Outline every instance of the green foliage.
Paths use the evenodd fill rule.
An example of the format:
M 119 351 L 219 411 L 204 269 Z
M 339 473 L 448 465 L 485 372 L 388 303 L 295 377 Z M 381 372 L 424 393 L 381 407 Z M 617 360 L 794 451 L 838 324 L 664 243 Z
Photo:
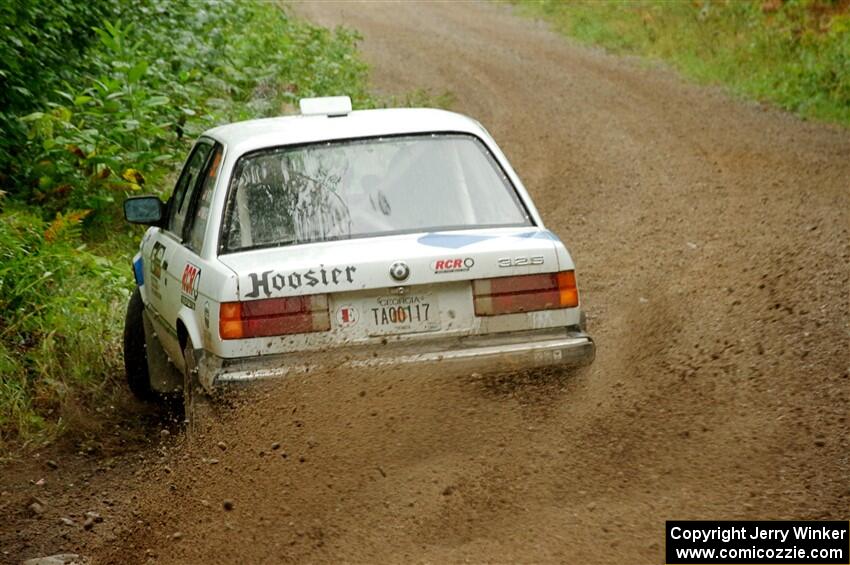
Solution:
M 53 0 L 49 2 L 34 0 L 13 0 L 0 3 L 0 128 L 5 134 L 0 139 L 0 171 L 9 172 L 16 152 L 26 132 L 15 116 L 29 112 L 45 103 L 52 88 L 63 81 L 72 79 L 76 66 L 94 34 L 90 29 L 104 19 L 119 16 L 119 2 L 115 0 L 91 0 L 84 2 L 73 0 Z
M 142 184 L 160 185 L 163 177 L 173 170 L 185 153 L 184 141 L 217 124 L 276 114 L 302 96 L 349 92 L 359 104 L 371 104 L 364 87 L 364 65 L 355 57 L 355 34 L 344 30 L 330 31 L 293 20 L 274 6 L 225 0 L 203 4 L 186 1 L 147 0 L 146 6 L 117 23 L 104 22 L 94 29 L 97 40 L 86 53 L 79 76 L 52 86 L 53 95 L 43 108 L 19 118 L 28 128 L 28 141 L 16 162 L 16 183 L 7 189 L 14 197 L 38 204 L 49 214 L 66 209 L 93 209 L 89 222 L 109 222 L 116 214 L 116 206 L 128 192 L 140 189 Z
M 122 305 L 129 298 L 130 281 L 124 265 L 90 253 L 80 241 L 80 223 L 86 213 L 74 212 L 58 216 L 51 222 L 45 222 L 28 210 L 12 208 L 0 214 L 0 309 L 3 313 L 0 323 L 0 445 L 19 434 L 27 436 L 44 429 L 45 417 L 57 420 L 62 403 L 72 397 L 89 394 L 103 386 L 121 362 L 114 336 L 120 331 Z
M 7 32 L 25 19 L 28 24 L 0 41 L 0 78 L 4 85 L 30 85 L 31 91 L 13 99 L 7 91 L 0 127 L 0 205 L 0 444 L 36 437 L 48 439 L 60 431 L 68 403 L 90 409 L 105 400 L 123 379 L 119 339 L 132 275 L 129 261 L 139 232 L 123 225 L 119 206 L 126 195 L 141 191 L 165 194 L 193 139 L 201 132 L 221 123 L 285 113 L 303 96 L 350 94 L 356 107 L 375 106 L 365 87 L 366 68 L 356 55 L 356 34 L 342 29 L 330 31 L 292 18 L 275 4 L 232 0 L 93 0 L 84 4 L 63 0 L 54 4 L 22 0 L 0 7 L 0 29 Z
M 752 1 L 707 0 L 675 2 L 661 0 L 635 0 L 630 2 L 577 0 L 566 2 L 551 0 L 515 0 L 529 13 L 541 16 L 553 23 L 557 29 L 586 43 L 600 45 L 616 53 L 632 53 L 668 61 L 686 75 L 701 81 L 725 84 L 740 95 L 774 103 L 801 116 L 834 121 L 850 126 L 850 14 L 847 3 L 827 0 L 780 0 Z

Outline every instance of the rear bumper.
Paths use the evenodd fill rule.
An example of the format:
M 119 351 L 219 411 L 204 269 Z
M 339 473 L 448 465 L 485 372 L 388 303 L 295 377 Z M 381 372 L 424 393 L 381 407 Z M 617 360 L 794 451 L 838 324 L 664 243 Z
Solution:
M 580 331 L 570 331 L 563 329 L 512 333 L 493 336 L 481 336 L 402 345 L 388 345 L 366 348 L 345 348 L 331 354 L 326 351 L 319 354 L 289 354 L 258 356 L 234 359 L 222 359 L 208 353 L 203 354 L 199 364 L 199 375 L 201 383 L 210 390 L 219 386 L 263 379 L 270 379 L 340 368 L 351 370 L 369 370 L 428 365 L 439 367 L 440 374 L 470 372 L 504 372 L 546 366 L 582 366 L 591 364 L 595 357 L 595 344 L 590 336 Z

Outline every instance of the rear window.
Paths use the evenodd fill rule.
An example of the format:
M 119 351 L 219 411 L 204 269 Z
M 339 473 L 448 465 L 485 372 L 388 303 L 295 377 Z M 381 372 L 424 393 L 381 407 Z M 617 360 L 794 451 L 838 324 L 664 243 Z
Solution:
M 423 231 L 530 225 L 530 220 L 511 183 L 482 142 L 473 136 L 457 134 L 433 134 L 325 143 L 265 150 L 243 156 L 237 163 L 231 181 L 221 247 L 224 252 L 303 243 Z

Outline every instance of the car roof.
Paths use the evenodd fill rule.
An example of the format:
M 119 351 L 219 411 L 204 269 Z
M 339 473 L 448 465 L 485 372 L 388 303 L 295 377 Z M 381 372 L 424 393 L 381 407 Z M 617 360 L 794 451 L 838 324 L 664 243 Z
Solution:
M 477 121 L 457 113 L 436 109 L 404 109 L 381 109 L 353 111 L 343 116 L 313 115 L 296 115 L 244 121 L 221 126 L 207 131 L 204 135 L 220 142 L 237 155 L 268 147 L 334 140 L 436 132 L 458 132 L 487 137 L 483 128 Z

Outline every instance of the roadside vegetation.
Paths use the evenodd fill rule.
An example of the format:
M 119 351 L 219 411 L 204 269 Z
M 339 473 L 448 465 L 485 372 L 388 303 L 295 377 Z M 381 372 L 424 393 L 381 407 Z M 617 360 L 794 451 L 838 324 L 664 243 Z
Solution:
M 772 103 L 804 117 L 837 122 L 850 126 L 850 3 L 843 0 L 697 0 L 690 1 L 646 0 L 617 1 L 613 0 L 513 0 L 525 13 L 546 19 L 559 31 L 584 43 L 598 45 L 612 52 L 640 55 L 665 61 L 687 76 L 701 82 L 725 85 L 738 95 Z
M 342 29 L 330 31 L 296 19 L 272 3 L 231 0 L 55 0 L 49 3 L 14 0 L 0 7 L 0 242 L 0 458 L 13 447 L 49 441 L 68 429 L 69 416 L 97 412 L 124 393 L 120 340 L 126 303 L 133 285 L 130 262 L 142 230 L 123 224 L 121 206 L 125 196 L 144 192 L 166 195 L 195 135 L 217 124 L 293 111 L 300 97 L 347 93 L 358 108 L 375 104 L 366 91 L 366 67 L 356 55 L 356 34 Z

